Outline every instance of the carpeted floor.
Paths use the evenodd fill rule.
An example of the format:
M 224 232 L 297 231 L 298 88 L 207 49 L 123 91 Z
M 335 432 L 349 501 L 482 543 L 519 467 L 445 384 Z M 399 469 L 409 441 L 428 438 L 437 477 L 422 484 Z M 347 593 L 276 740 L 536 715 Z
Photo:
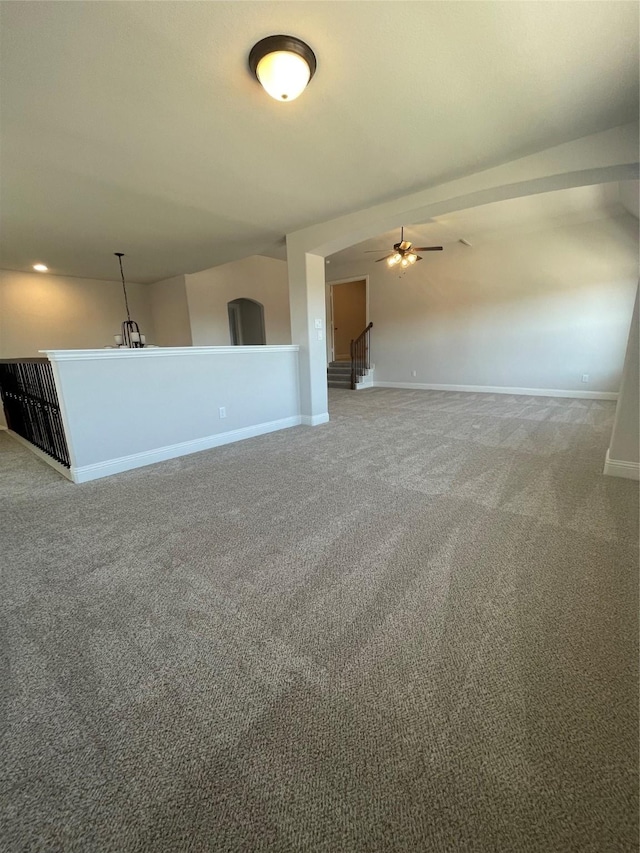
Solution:
M 5 434 L 0 434 L 1 636 L 0 850 L 120 853 L 178 851 L 484 853 L 637 851 L 637 612 L 638 514 L 637 483 L 601 476 L 615 405 L 608 402 L 376 389 L 362 392 L 333 392 L 328 426 L 292 429 L 80 486 L 71 485 Z

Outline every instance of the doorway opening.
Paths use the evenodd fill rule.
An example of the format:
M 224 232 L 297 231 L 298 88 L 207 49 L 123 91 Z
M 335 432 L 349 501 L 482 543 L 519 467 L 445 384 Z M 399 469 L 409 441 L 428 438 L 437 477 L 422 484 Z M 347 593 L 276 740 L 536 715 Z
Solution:
M 328 284 L 327 313 L 328 311 L 327 329 L 331 331 L 327 340 L 328 346 L 328 362 L 351 361 L 350 347 L 351 341 L 357 339 L 366 327 L 368 322 L 368 281 L 366 276 Z
M 259 302 L 246 298 L 239 298 L 228 302 L 228 310 L 231 344 L 235 346 L 266 345 L 266 340 L 264 318 L 264 306 Z

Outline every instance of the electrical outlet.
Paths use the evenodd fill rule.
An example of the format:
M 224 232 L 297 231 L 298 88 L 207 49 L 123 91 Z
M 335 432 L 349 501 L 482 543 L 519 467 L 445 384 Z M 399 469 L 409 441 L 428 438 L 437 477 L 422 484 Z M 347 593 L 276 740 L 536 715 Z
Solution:
M 588 383 L 589 381 L 589 374 L 582 374 L 582 379 L 580 380 L 584 383 Z
M 220 419 L 226 418 L 226 407 L 220 407 L 219 410 L 219 415 Z
M 417 372 L 416 370 L 412 370 L 411 375 L 412 377 L 416 377 L 417 376 Z

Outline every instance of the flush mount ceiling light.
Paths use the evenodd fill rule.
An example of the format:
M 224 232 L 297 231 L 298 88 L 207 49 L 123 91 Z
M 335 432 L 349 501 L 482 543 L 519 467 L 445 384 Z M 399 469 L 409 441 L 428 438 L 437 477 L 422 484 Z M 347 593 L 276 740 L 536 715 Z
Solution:
M 48 267 L 45 265 L 41 263 L 37 263 L 33 265 L 33 269 L 39 272 L 44 272 L 48 271 Z
M 305 43 L 296 37 L 288 35 L 275 35 L 264 38 L 253 46 L 249 55 L 249 68 L 270 96 L 279 101 L 291 101 L 298 97 L 305 89 L 316 70 L 316 58 L 312 49 Z

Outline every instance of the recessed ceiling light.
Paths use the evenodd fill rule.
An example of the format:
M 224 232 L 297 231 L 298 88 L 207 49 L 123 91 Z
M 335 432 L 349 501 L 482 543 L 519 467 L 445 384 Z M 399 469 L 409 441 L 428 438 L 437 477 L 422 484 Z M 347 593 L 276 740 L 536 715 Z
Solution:
M 33 265 L 33 269 L 39 272 L 44 272 L 48 271 L 48 267 L 45 265 L 41 263 L 37 263 Z
M 292 101 L 303 92 L 316 70 L 316 58 L 312 49 L 305 43 L 296 37 L 287 35 L 273 35 L 265 38 L 255 44 L 249 55 L 249 67 L 269 95 L 278 101 Z

